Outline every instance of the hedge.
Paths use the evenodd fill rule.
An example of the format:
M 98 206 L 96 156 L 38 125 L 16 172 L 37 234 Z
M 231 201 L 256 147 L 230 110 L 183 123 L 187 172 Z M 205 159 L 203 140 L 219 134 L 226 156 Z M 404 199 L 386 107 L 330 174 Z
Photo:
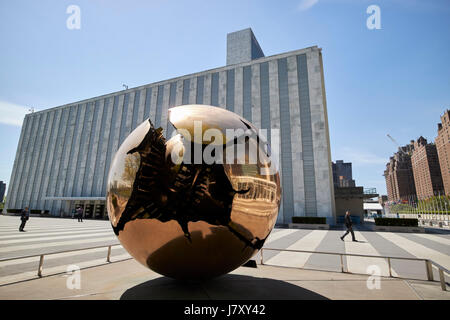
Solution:
M 21 213 L 22 209 L 7 209 L 7 213 Z
M 7 213 L 21 213 L 22 211 L 22 209 L 6 209 Z M 30 214 L 42 214 L 42 210 L 32 209 L 30 210 Z M 49 214 L 49 210 L 45 210 L 43 214 Z
M 326 224 L 326 217 L 300 217 L 296 216 L 292 217 L 292 223 L 307 224 Z
M 404 218 L 375 218 L 375 225 L 380 226 L 398 226 L 413 227 L 417 227 L 418 225 L 418 219 Z

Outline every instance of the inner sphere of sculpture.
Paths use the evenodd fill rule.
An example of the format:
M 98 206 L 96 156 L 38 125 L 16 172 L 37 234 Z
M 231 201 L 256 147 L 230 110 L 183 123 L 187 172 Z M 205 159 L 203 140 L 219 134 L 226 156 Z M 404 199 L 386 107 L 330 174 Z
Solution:
M 124 141 L 113 158 L 108 177 L 107 188 L 107 210 L 114 232 L 125 249 L 141 264 L 162 275 L 178 279 L 202 280 L 222 275 L 238 268 L 258 252 L 274 227 L 278 213 L 281 196 L 279 175 L 270 159 L 270 150 L 263 135 L 249 122 L 236 114 L 221 108 L 203 105 L 186 105 L 169 109 L 166 135 L 161 128 L 156 128 L 149 119 L 140 124 Z M 167 141 L 164 135 L 171 137 Z

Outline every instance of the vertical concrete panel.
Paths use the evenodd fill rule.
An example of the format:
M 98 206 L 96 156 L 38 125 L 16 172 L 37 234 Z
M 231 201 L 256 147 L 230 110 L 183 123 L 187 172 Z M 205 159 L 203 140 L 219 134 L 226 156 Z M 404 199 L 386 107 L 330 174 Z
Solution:
M 296 57 L 297 61 L 298 86 L 299 94 L 300 117 L 301 125 L 302 145 L 303 175 L 305 191 L 305 216 L 317 216 L 316 180 L 315 173 L 313 142 L 311 110 L 309 91 L 308 68 L 307 63 L 306 54 L 301 54 Z
M 204 75 L 204 85 L 203 100 L 203 104 L 207 105 L 211 105 L 211 75 L 212 74 L 208 73 Z
M 23 157 L 23 151 L 26 146 L 28 140 L 29 132 L 31 128 L 30 116 L 25 116 L 22 126 L 21 133 L 19 140 L 12 172 L 10 182 L 8 187 L 8 191 L 6 201 L 6 208 L 16 209 L 17 191 L 20 185 L 21 168 L 23 165 L 24 158 Z
M 152 97 L 152 93 L 153 89 L 152 87 L 149 87 L 145 89 L 147 90 L 146 91 L 145 106 L 143 120 L 150 118 L 150 114 Z
M 80 142 L 82 134 L 83 124 L 82 119 L 84 119 L 84 115 L 82 118 L 82 109 L 81 105 L 76 106 L 76 107 L 75 124 L 74 132 L 72 140 L 72 148 L 71 153 L 69 158 L 68 171 L 66 177 L 65 188 L 63 192 L 64 196 L 71 196 L 73 190 L 75 179 L 75 174 L 77 162 L 80 146 Z
M 51 134 L 53 126 L 53 120 L 56 113 L 55 111 L 49 111 L 51 112 L 46 112 L 47 116 L 44 133 L 42 140 L 41 152 L 39 158 L 39 164 L 37 168 L 37 176 L 33 188 L 33 196 L 31 206 L 36 209 L 43 210 L 42 188 L 42 184 L 43 176 L 48 157 L 48 153 L 50 141 Z
M 167 138 L 167 128 L 168 110 L 169 106 L 170 90 L 170 83 L 168 83 L 164 85 L 164 87 L 163 96 L 161 114 L 161 126 L 163 129 L 163 133 L 166 138 Z
M 44 130 L 45 124 L 46 115 L 41 112 L 35 117 L 36 125 L 36 130 L 33 139 L 33 143 L 32 150 L 30 156 L 30 163 L 28 169 L 26 186 L 22 200 L 24 204 L 28 205 L 30 209 L 35 209 L 31 206 L 32 190 L 35 178 L 37 174 L 36 167 L 39 161 L 39 154 L 41 149 L 42 139 L 42 135 Z
M 212 74 L 211 75 L 211 104 L 209 105 L 215 106 L 219 106 L 219 74 L 220 73 L 216 72 Z
M 125 93 L 123 97 L 124 97 L 123 101 L 122 114 L 120 126 L 120 133 L 118 142 L 118 146 L 120 146 L 124 140 L 126 135 L 126 125 L 129 113 L 130 93 L 128 92 L 126 93 Z
M 317 212 L 318 216 L 328 217 L 332 218 L 333 214 L 331 194 L 329 190 L 331 189 L 330 182 L 332 173 L 330 171 L 330 161 L 328 149 L 328 135 L 326 131 L 326 123 L 324 106 L 323 87 L 319 54 L 319 49 L 313 49 L 306 54 L 309 79 L 309 92 L 311 109 L 312 135 L 313 140 L 314 160 L 316 186 Z
M 183 82 L 183 87 L 182 100 L 182 104 L 185 105 L 189 104 L 189 99 L 190 93 L 189 95 L 190 89 L 190 79 L 184 79 Z
M 43 203 L 42 207 L 46 210 L 51 210 L 52 201 L 46 200 L 44 199 L 48 196 L 51 196 L 50 192 L 51 188 L 50 189 L 51 181 L 50 183 L 51 174 L 53 171 L 53 166 L 55 155 L 55 151 L 57 144 L 57 140 L 61 124 L 62 110 L 63 109 L 59 109 L 53 112 L 57 113 L 54 117 L 52 127 L 50 144 L 49 145 L 49 156 L 46 163 L 45 171 L 43 176 L 44 178 L 42 186 L 42 193 Z
M 111 131 L 113 128 L 115 120 L 114 115 L 114 97 L 111 97 L 106 100 L 105 98 L 105 105 L 104 109 L 106 109 L 106 118 L 104 126 L 104 140 L 102 148 L 102 156 L 100 160 L 100 173 L 100 177 L 97 184 L 96 193 L 97 196 L 106 196 L 106 189 L 107 177 L 109 170 L 109 166 L 111 159 L 112 155 L 111 151 L 112 141 L 112 133 Z
M 164 85 L 159 85 L 158 88 L 157 100 L 156 105 L 155 121 L 154 122 L 155 127 L 157 128 L 161 127 L 161 121 L 162 109 L 164 90 Z
M 141 90 L 135 90 L 133 93 L 133 110 L 131 124 L 130 128 L 130 132 L 134 130 L 137 126 L 139 113 L 139 108 L 140 96 Z
M 192 78 L 190 79 L 189 90 L 189 98 L 188 103 L 190 104 L 194 104 L 196 103 L 197 87 L 197 78 Z
M 30 178 L 31 180 L 25 193 L 29 196 L 24 200 L 29 203 L 30 209 L 37 209 L 35 200 L 36 196 L 36 181 L 38 180 L 38 176 L 42 173 L 38 169 L 39 165 L 42 163 L 41 156 L 44 143 L 44 136 L 48 127 L 48 113 L 41 113 L 39 121 L 40 122 L 35 144 L 35 150 L 32 156 L 33 162 L 30 171 Z
M 64 107 L 69 110 L 68 119 L 66 125 L 67 125 L 65 134 L 63 138 L 63 147 L 61 163 L 60 168 L 57 179 L 56 184 L 55 196 L 63 196 L 69 162 L 71 155 L 71 149 L 73 145 L 72 141 L 74 133 L 76 122 L 76 118 L 77 110 L 76 106 Z M 57 210 L 61 209 L 62 201 L 54 201 L 54 211 L 57 212 Z
M 153 86 L 151 92 L 150 111 L 150 115 L 149 117 L 152 123 L 155 124 L 156 118 L 156 110 L 157 100 L 158 90 L 158 86 Z
M 169 93 L 168 110 L 172 108 L 176 106 L 177 92 L 177 82 L 171 82 L 169 88 Z M 166 115 L 166 121 L 167 131 L 166 138 L 170 139 L 175 129 L 171 123 L 170 123 L 168 115 L 168 111 L 167 110 Z
M 201 75 L 197 77 L 197 88 L 196 99 L 195 103 L 198 104 L 204 104 L 204 90 L 205 86 L 204 82 L 205 80 L 205 76 L 203 75 Z
M 277 60 L 278 74 L 279 98 L 279 102 L 281 145 L 281 166 L 283 169 L 282 173 L 283 203 L 284 222 L 287 223 L 292 222 L 292 217 L 294 213 L 293 188 L 292 154 L 291 143 L 291 132 L 290 119 L 291 121 L 289 102 L 288 77 L 287 58 L 281 58 Z
M 251 66 L 247 66 L 243 68 L 242 81 L 243 82 L 242 87 L 242 99 L 243 107 L 242 105 L 243 111 L 243 117 L 249 121 L 253 123 L 252 114 L 252 75 L 251 70 L 252 72 Z
M 86 183 L 85 178 L 85 174 L 88 161 L 88 156 L 90 148 L 91 138 L 91 132 L 94 116 L 94 107 L 90 101 L 86 105 L 86 109 L 85 122 L 83 130 L 84 131 L 82 143 L 80 147 L 80 156 L 77 163 L 78 170 L 76 180 L 77 178 L 77 183 L 75 191 L 75 196 L 85 196 L 84 191 Z M 120 130 L 120 121 L 118 121 L 116 132 L 117 141 Z
M 122 142 L 123 142 L 131 132 L 132 128 L 132 124 L 133 120 L 135 103 L 134 103 L 136 95 L 136 91 L 132 91 L 134 92 L 130 92 L 129 99 L 128 109 L 127 114 L 125 125 L 125 131 Z
M 239 67 L 235 69 L 234 90 L 234 112 L 239 115 L 243 117 L 243 67 Z
M 60 123 L 54 158 L 51 173 L 51 177 L 49 183 L 50 190 L 48 193 L 48 195 L 53 197 L 57 195 L 58 179 L 60 173 L 60 169 L 63 165 L 64 155 L 64 146 L 65 148 L 64 138 L 68 130 L 68 126 L 70 110 L 69 108 L 62 108 L 62 115 Z M 56 201 L 51 199 L 51 213 L 56 216 L 60 216 L 61 214 L 59 205 L 61 204 Z
M 261 129 L 261 104 L 260 81 L 260 68 L 259 64 L 255 64 L 251 66 L 251 106 L 252 118 L 252 122 L 257 128 Z
M 305 216 L 305 210 L 304 180 L 300 178 L 303 174 L 302 144 L 299 100 L 297 70 L 297 62 L 295 56 L 291 56 L 287 58 L 288 74 L 288 83 L 289 97 L 291 136 L 292 162 L 293 176 L 298 178 L 293 178 L 294 204 L 294 216 Z
M 99 100 L 99 117 L 98 115 L 99 123 L 96 125 L 99 126 L 99 133 L 98 137 L 97 150 L 95 154 L 95 160 L 94 166 L 93 181 L 91 189 L 91 196 L 98 196 L 99 180 L 102 180 L 102 176 L 104 172 L 103 164 L 102 162 L 104 155 L 104 145 L 107 144 L 107 140 L 105 137 L 105 131 L 106 121 L 108 113 L 108 98 Z
M 177 81 L 176 98 L 176 106 L 180 106 L 184 103 L 182 101 L 183 89 L 183 80 L 179 80 Z
M 226 71 L 226 109 L 233 112 L 235 111 L 234 101 L 235 91 L 234 92 L 235 86 L 235 71 L 234 69 L 230 69 Z
M 114 137 L 112 149 L 112 152 L 113 158 L 115 153 L 118 149 L 120 145 L 120 135 L 124 113 L 124 107 L 125 95 L 120 95 L 118 100 L 116 121 L 114 124 Z
M 260 64 L 260 99 L 261 107 L 260 111 L 261 117 L 261 129 L 266 129 L 266 135 L 267 141 L 271 141 L 271 117 L 270 92 L 269 67 L 269 62 L 265 62 Z
M 32 145 L 32 139 L 33 135 L 36 125 L 36 123 L 34 115 L 30 115 L 28 121 L 30 122 L 29 126 L 29 130 L 27 130 L 27 135 L 24 141 L 25 142 L 24 147 L 22 150 L 22 157 L 19 169 L 19 173 L 18 184 L 16 193 L 15 206 L 18 209 L 22 208 L 23 204 L 22 205 L 23 195 L 23 190 L 25 187 L 27 182 L 26 169 L 29 162 L 29 158 L 28 160 L 30 148 Z
M 280 118 L 279 109 L 280 109 L 279 100 L 278 72 L 277 60 L 272 60 L 268 62 L 269 76 L 269 90 L 270 112 L 270 129 L 272 135 L 272 129 L 280 129 Z M 283 177 L 283 169 L 281 165 L 281 145 L 272 143 L 272 139 L 268 137 L 271 142 L 271 146 L 272 150 L 279 149 L 279 157 L 278 161 L 279 167 L 280 177 Z M 277 221 L 283 223 L 287 223 L 284 216 L 284 212 L 281 208 Z M 282 200 L 283 210 L 284 208 L 283 202 Z M 283 183 L 283 181 L 280 182 Z
M 140 125 L 145 119 L 144 118 L 144 112 L 146 100 L 146 88 L 140 90 L 139 108 L 137 121 L 136 125 L 133 129 Z
M 93 189 L 95 173 L 96 173 L 96 166 L 100 145 L 100 139 L 102 122 L 102 118 L 104 107 L 103 99 L 95 101 L 95 111 L 92 129 L 90 147 L 91 147 L 86 170 L 85 175 L 87 182 L 85 193 L 88 196 L 93 196 L 94 191 Z M 129 116 L 127 120 L 127 130 L 130 130 L 131 126 L 131 118 L 132 112 L 128 112 Z M 131 101 L 129 105 L 132 105 Z
M 221 71 L 219 72 L 218 91 L 218 104 L 217 106 L 221 108 L 226 108 L 226 97 L 227 91 L 226 93 L 227 86 L 226 88 L 227 80 L 227 72 L 225 71 Z

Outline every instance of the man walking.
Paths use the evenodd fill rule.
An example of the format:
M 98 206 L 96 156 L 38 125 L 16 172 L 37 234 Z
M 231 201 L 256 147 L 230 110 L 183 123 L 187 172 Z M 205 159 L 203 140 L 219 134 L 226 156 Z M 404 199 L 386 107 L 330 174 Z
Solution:
M 76 211 L 77 212 L 78 222 L 83 222 L 83 209 L 79 206 Z
M 340 238 L 343 242 L 344 240 L 344 238 L 350 231 L 352 236 L 352 241 L 357 242 L 357 241 L 355 238 L 355 236 L 352 227 L 352 221 L 350 215 L 350 211 L 348 210 L 345 215 L 345 225 L 347 229 L 346 233 L 342 236 Z
M 28 207 L 24 207 L 26 208 L 22 210 L 21 215 L 21 221 L 22 221 L 20 226 L 19 229 L 20 232 L 25 232 L 24 228 L 27 220 L 29 219 L 29 211 Z

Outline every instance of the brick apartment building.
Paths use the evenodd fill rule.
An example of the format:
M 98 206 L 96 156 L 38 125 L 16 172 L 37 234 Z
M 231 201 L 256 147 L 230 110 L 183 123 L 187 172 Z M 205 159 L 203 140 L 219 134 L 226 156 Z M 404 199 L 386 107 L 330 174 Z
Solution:
M 435 140 L 436 147 L 438 155 L 440 167 L 445 193 L 448 197 L 450 194 L 450 164 L 449 160 L 450 156 L 450 110 L 446 110 L 443 116 L 441 116 L 441 123 L 438 124 L 438 135 Z
M 436 145 L 432 143 L 427 143 L 427 140 L 421 136 L 418 140 L 414 142 L 414 148 L 411 157 L 415 186 L 418 199 L 425 199 L 443 192 L 443 185 L 437 150 Z
M 386 184 L 389 201 L 397 201 L 411 197 L 416 195 L 411 159 L 411 154 L 414 148 L 414 141 L 411 141 L 411 143 L 405 146 L 399 147 L 399 151 L 394 154 L 386 165 L 386 169 L 384 172 L 384 176 L 386 180 Z

